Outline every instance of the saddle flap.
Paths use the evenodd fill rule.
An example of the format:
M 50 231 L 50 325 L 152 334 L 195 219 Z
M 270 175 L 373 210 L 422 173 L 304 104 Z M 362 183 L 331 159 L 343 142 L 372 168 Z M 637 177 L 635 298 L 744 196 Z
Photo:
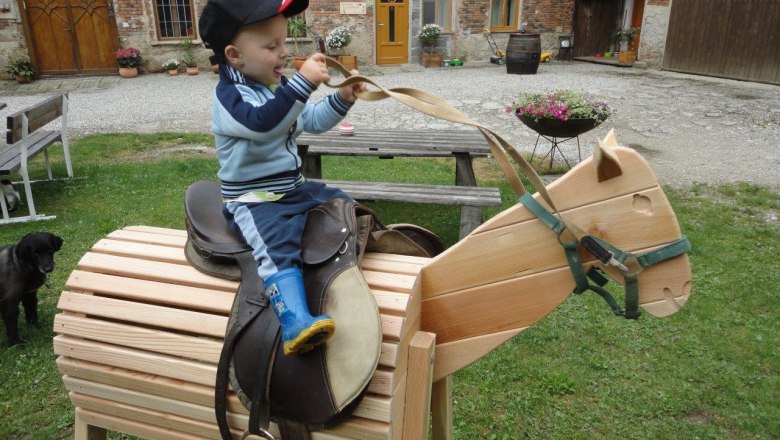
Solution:
M 305 231 L 303 232 L 301 255 L 304 263 L 310 265 L 316 265 L 324 262 L 337 253 L 346 251 L 346 245 L 347 239 L 351 232 L 352 225 L 349 217 L 345 211 L 345 202 L 340 199 L 335 199 L 309 210 Z
M 251 250 L 242 237 L 229 227 L 226 220 L 222 214 L 222 200 L 219 182 L 213 181 L 200 181 L 190 185 L 185 194 L 185 208 L 186 222 L 189 235 L 199 253 L 204 252 L 227 254 Z M 209 258 L 208 254 L 203 256 Z

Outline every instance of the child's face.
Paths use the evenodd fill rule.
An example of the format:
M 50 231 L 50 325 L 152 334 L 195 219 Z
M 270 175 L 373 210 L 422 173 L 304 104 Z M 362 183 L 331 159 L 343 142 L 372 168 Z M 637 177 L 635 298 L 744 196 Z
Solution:
M 233 41 L 233 45 L 226 47 L 226 52 L 229 63 L 241 73 L 255 81 L 267 84 L 275 84 L 280 82 L 289 52 L 285 44 L 285 40 L 287 36 L 287 20 L 283 15 L 278 15 L 269 19 L 240 28 Z M 231 53 L 231 46 L 236 49 Z

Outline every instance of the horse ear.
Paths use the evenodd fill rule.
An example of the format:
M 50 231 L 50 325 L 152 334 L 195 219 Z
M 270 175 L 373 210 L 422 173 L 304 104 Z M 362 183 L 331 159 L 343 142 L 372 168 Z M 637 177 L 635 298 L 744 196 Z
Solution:
M 622 171 L 620 163 L 614 150 L 614 147 L 618 146 L 616 137 L 613 127 L 603 140 L 598 139 L 598 147 L 594 153 L 594 158 L 598 181 L 602 182 L 618 176 L 622 175 Z

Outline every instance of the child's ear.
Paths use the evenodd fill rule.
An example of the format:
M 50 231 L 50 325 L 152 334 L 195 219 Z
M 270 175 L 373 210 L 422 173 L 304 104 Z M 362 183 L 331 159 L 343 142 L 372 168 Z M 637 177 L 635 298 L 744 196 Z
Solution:
M 228 64 L 234 67 L 242 67 L 243 63 L 240 50 L 236 46 L 232 45 L 227 45 L 224 50 L 224 55 L 226 60 Z

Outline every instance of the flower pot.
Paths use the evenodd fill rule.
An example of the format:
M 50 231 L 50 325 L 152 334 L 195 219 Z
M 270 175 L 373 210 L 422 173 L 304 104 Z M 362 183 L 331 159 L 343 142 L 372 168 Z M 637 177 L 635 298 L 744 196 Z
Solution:
M 546 136 L 560 138 L 568 138 L 578 136 L 600 125 L 604 120 L 589 118 L 569 119 L 565 121 L 554 119 L 539 118 L 538 120 L 533 118 L 516 114 L 516 115 L 521 122 L 539 134 Z
M 27 83 L 31 82 L 31 79 L 28 77 L 20 75 L 16 75 L 15 78 L 18 83 L 26 84 Z
M 436 52 L 432 53 L 422 52 L 420 55 L 420 64 L 427 68 L 430 67 L 442 67 L 443 56 L 439 53 Z
M 338 57 L 337 55 L 337 60 L 348 70 L 356 69 L 357 67 L 357 58 L 356 56 L 348 55 L 339 55 Z
M 138 72 L 137 67 L 120 67 L 119 69 L 119 73 L 120 77 L 125 78 L 133 78 L 138 76 Z
M 301 66 L 306 62 L 307 57 L 299 56 L 295 56 L 293 63 L 293 65 L 296 71 L 300 70 Z
M 179 72 L 178 69 L 168 69 L 167 72 L 169 76 L 174 76 L 178 75 Z
M 191 76 L 198 75 L 199 71 L 200 70 L 196 67 L 187 67 L 186 69 L 186 73 Z
M 636 60 L 636 52 L 634 51 L 621 51 L 618 57 L 618 60 L 619 64 L 628 65 L 629 65 L 633 64 Z

